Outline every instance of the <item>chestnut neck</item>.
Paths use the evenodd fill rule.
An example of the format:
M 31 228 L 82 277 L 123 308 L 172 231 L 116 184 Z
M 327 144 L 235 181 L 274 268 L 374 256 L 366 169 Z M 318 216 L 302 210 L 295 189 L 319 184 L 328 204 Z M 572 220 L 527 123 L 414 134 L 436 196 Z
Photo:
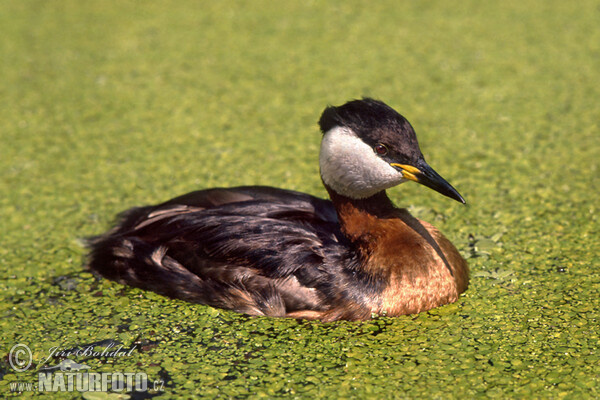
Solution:
M 380 223 L 386 220 L 398 217 L 399 209 L 395 207 L 384 190 L 364 199 L 354 199 L 340 194 L 330 188 L 327 184 L 323 184 L 328 192 L 338 216 L 342 232 L 349 239 L 360 247 L 372 243 L 373 239 L 381 235 Z
M 421 221 L 413 217 L 404 210 L 396 207 L 388 197 L 385 191 L 381 191 L 370 197 L 363 199 L 353 199 L 339 194 L 325 184 L 326 188 L 335 207 L 343 234 L 356 245 L 360 255 L 364 257 L 371 255 L 378 245 L 378 240 L 389 233 L 389 228 L 397 229 L 403 227 L 412 233 L 417 235 L 437 253 L 446 268 L 454 275 L 446 256 L 435 239 Z M 402 221 L 401 225 L 394 224 L 397 221 Z
M 365 213 L 377 218 L 389 218 L 397 209 L 387 195 L 385 190 L 379 192 L 369 197 L 362 199 L 356 199 L 341 195 L 324 183 L 326 189 L 339 216 L 343 217 L 346 209 L 351 209 L 361 213 Z

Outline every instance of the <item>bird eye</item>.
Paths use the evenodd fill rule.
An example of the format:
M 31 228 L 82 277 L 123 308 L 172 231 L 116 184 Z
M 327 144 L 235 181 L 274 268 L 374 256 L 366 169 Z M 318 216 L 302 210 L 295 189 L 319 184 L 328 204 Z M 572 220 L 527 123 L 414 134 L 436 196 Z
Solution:
M 376 144 L 374 147 L 374 151 L 379 155 L 386 155 L 388 152 L 388 150 L 386 146 L 382 144 Z

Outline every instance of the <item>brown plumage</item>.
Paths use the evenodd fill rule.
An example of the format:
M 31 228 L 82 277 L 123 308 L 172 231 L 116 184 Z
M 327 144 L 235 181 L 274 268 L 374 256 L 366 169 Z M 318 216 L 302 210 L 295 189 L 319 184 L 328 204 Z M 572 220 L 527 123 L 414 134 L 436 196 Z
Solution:
M 255 315 L 324 320 L 366 320 L 376 313 L 391 316 L 417 313 L 455 301 L 468 286 L 468 266 L 454 246 L 434 227 L 411 216 L 406 209 L 395 208 L 384 190 L 407 180 L 417 181 L 451 198 L 464 202 L 459 193 L 427 165 L 418 146 L 413 129 L 401 115 L 379 101 L 364 99 L 325 109 L 320 121 L 323 138 L 320 157 L 321 175 L 331 201 L 296 192 L 266 187 L 221 188 L 198 191 L 168 201 L 162 204 L 128 210 L 114 229 L 90 242 L 91 251 L 88 267 L 109 279 L 176 298 Z
M 468 283 L 468 270 L 466 262 L 451 243 L 435 228 L 426 222 L 416 219 L 405 209 L 397 209 L 383 192 L 363 202 L 357 202 L 329 191 L 338 213 L 343 232 L 359 248 L 362 255 L 367 260 L 364 264 L 365 271 L 386 281 L 388 284 L 381 294 L 382 303 L 375 313 L 391 315 L 413 314 L 456 301 L 459 294 L 466 290 Z

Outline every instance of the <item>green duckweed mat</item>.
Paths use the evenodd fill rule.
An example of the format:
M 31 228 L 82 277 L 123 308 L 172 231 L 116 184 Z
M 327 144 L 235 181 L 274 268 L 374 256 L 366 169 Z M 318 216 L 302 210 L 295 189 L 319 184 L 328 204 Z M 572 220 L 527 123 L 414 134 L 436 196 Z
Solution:
M 0 13 L 0 299 L 0 396 L 44 394 L 62 398 L 214 398 L 600 398 L 600 297 L 598 196 L 600 192 L 600 3 L 596 1 L 504 1 L 254 2 L 19 1 L 4 1 Z M 469 204 L 465 207 L 417 184 L 405 184 L 389 192 L 395 202 L 442 229 L 468 259 L 472 272 L 471 286 L 458 302 L 423 314 L 358 323 L 324 323 L 249 317 L 204 306 L 184 303 L 96 278 L 81 269 L 85 253 L 80 239 L 107 230 L 117 212 L 135 205 L 154 203 L 203 187 L 265 184 L 326 196 L 319 179 L 317 157 L 320 137 L 316 122 L 324 106 L 363 96 L 380 97 L 412 121 L 428 162 L 463 194 Z M 55 378 L 68 360 L 86 366 L 78 373 L 142 373 L 148 377 L 148 392 L 70 392 L 54 380 L 38 388 L 40 370 L 52 367 Z M 24 372 L 16 372 L 10 361 L 22 366 L 28 354 L 11 349 L 19 343 L 29 347 L 33 364 Z M 98 353 L 51 357 L 55 349 L 83 349 L 90 344 Z M 112 344 L 131 351 L 126 354 L 106 354 Z

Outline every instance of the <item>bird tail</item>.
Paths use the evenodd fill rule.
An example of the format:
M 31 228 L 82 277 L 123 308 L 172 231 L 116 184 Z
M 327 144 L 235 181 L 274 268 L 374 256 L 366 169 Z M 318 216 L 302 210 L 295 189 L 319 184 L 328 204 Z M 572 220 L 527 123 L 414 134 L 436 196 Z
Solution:
M 136 234 L 135 226 L 142 223 L 153 207 L 143 207 L 130 210 L 121 216 L 121 220 L 115 228 L 103 235 L 88 239 L 87 244 L 90 251 L 86 267 L 104 277 L 122 284 L 152 291 L 169 297 L 220 308 L 229 309 L 250 315 L 285 316 L 285 303 L 272 285 L 249 291 L 242 282 L 226 283 L 204 278 L 194 273 L 168 254 L 168 246 L 153 243 Z

